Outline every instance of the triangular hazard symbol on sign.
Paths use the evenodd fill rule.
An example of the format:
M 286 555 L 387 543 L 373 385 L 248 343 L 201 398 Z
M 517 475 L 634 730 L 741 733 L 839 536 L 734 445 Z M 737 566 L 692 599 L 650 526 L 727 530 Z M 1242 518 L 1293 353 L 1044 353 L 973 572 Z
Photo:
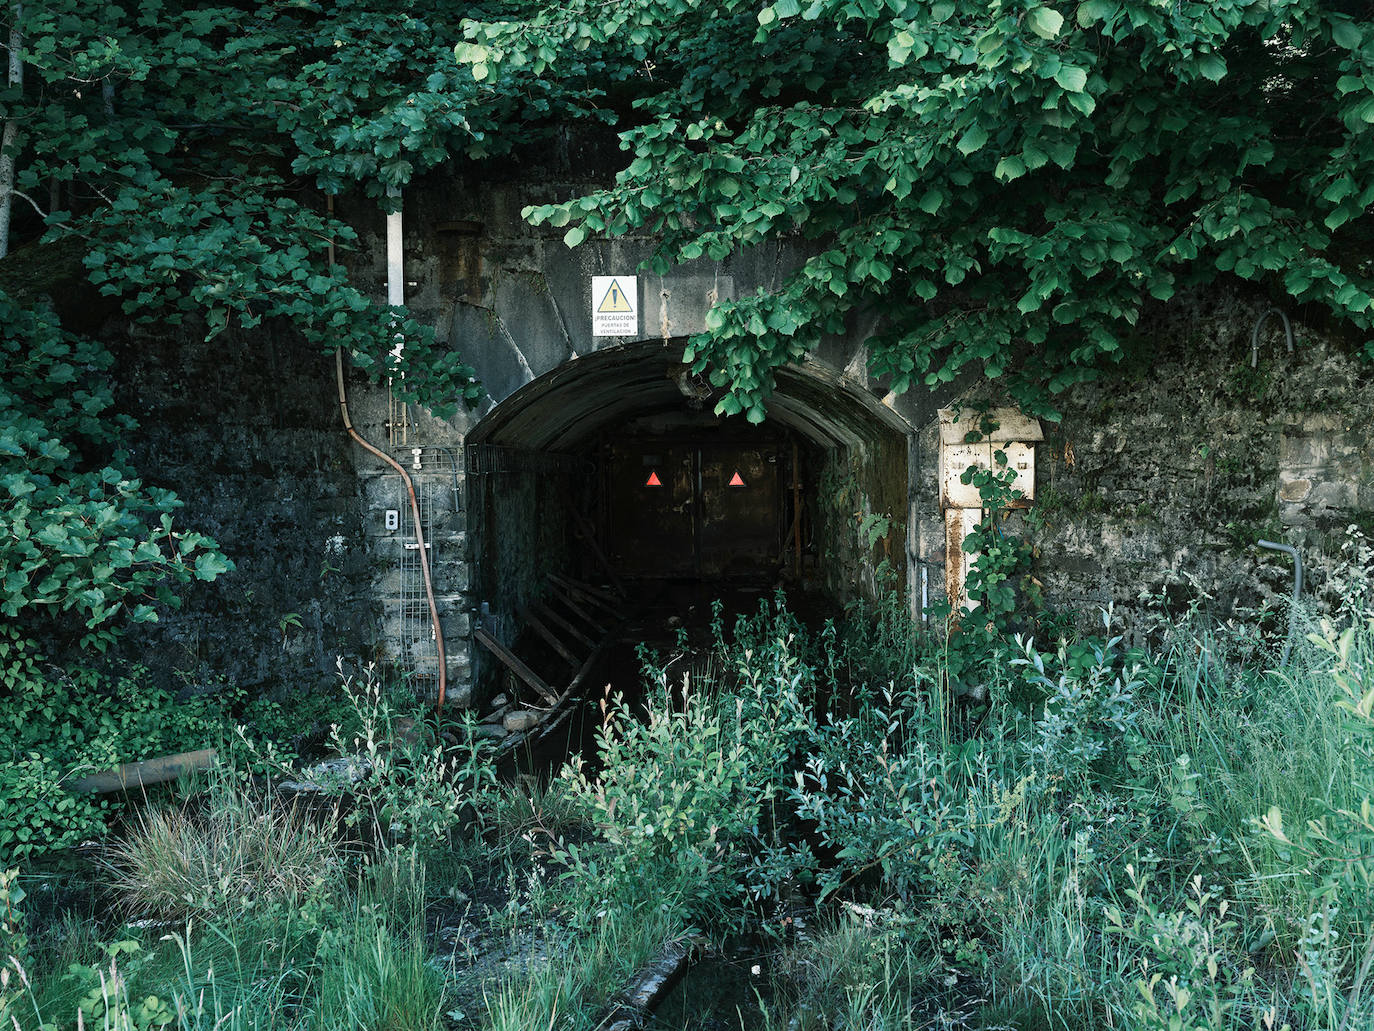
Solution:
M 661 486 L 661 482 L 655 471 L 652 471 L 645 485 L 651 487 L 656 487 Z
M 610 287 L 606 292 L 602 300 L 596 309 L 598 313 L 632 313 L 634 309 L 620 286 L 618 280 L 613 280 Z
M 736 471 L 729 482 L 729 486 L 744 486 L 746 485 L 738 471 Z

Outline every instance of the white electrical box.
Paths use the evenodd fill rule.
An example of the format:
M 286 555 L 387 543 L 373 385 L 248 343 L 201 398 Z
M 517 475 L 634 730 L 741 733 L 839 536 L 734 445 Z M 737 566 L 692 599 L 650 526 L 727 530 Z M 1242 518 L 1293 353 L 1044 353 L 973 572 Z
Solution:
M 1016 474 L 1012 486 L 1024 496 L 1013 506 L 1026 508 L 1035 496 L 1034 442 L 1043 440 L 1043 432 L 1037 420 L 1026 417 L 1015 409 L 1001 408 L 983 412 L 972 410 L 941 409 L 939 413 L 940 428 L 939 480 L 941 508 L 982 508 L 982 498 L 976 485 L 962 483 L 963 473 L 972 465 L 982 469 L 1009 468 Z M 1006 458 L 1005 467 L 995 462 L 995 455 L 999 450 Z
M 399 515 L 399 510 L 385 510 L 385 529 L 391 532 L 398 531 L 400 523 Z

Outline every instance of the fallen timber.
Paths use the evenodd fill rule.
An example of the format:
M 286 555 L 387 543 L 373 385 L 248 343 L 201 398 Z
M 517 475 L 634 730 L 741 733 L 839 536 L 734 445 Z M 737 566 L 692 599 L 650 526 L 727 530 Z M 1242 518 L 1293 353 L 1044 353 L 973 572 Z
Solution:
M 701 950 L 698 941 L 671 941 L 653 962 L 641 969 L 615 1006 L 596 1026 L 607 1031 L 635 1031 L 645 1026 L 655 1009 L 700 955 Z
M 497 747 L 503 750 L 544 738 L 570 717 L 589 675 L 625 618 L 620 607 L 625 600 L 613 589 L 600 588 L 562 576 L 549 576 L 543 598 L 519 610 L 520 621 L 550 649 L 554 658 L 563 662 L 568 680 L 539 673 L 529 657 L 516 654 L 513 645 L 502 644 L 485 626 L 474 629 L 473 638 L 489 651 L 515 678 L 537 696 L 523 706 L 512 705 L 506 699 L 479 722 L 479 734 L 485 738 L 497 738 Z

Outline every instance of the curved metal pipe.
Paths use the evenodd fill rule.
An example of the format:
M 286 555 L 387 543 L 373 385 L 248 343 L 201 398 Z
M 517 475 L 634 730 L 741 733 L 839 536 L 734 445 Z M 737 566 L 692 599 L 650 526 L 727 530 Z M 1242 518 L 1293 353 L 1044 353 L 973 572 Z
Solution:
M 391 466 L 401 477 L 407 489 L 415 528 L 417 548 L 436 645 L 438 668 L 438 693 L 436 711 L 442 710 L 446 692 L 446 663 L 444 639 L 435 597 L 417 497 L 412 479 L 400 463 L 367 441 L 352 425 L 348 410 L 343 369 L 342 348 L 336 348 L 336 377 L 341 413 L 345 427 L 351 438 L 366 450 Z
M 1291 355 L 1294 351 L 1294 337 L 1290 321 L 1285 312 L 1276 308 L 1271 308 L 1262 314 L 1252 330 L 1252 351 L 1251 366 L 1254 370 L 1257 366 L 1259 347 L 1259 334 L 1260 330 L 1270 315 L 1278 314 L 1281 319 L 1285 330 L 1287 351 Z
M 385 453 L 366 440 L 353 426 L 348 408 L 341 347 L 335 350 L 336 384 L 342 419 L 346 430 L 352 439 L 370 453 L 387 463 L 400 475 L 408 493 L 415 530 L 417 548 L 436 645 L 438 674 L 436 713 L 442 710 L 446 693 L 446 659 L 444 638 L 434 591 L 418 501 L 413 481 L 403 466 L 391 456 Z M 328 246 L 328 260 L 331 267 L 335 264 L 334 240 L 331 235 Z M 333 216 L 333 195 L 327 197 L 327 211 Z
M 1259 547 L 1288 553 L 1294 560 L 1294 584 L 1289 613 L 1289 631 L 1281 659 L 1280 668 L 1286 666 L 1291 653 L 1295 624 L 1295 609 L 1301 593 L 1303 581 L 1302 561 L 1300 552 L 1292 546 L 1261 539 L 1257 543 Z

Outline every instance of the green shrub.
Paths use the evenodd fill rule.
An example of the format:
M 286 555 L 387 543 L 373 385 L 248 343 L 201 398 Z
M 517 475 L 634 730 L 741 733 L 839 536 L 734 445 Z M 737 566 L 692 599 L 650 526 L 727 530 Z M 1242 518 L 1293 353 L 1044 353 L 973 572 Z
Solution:
M 1141 741 L 1137 726 L 1140 707 L 1136 696 L 1145 682 L 1144 663 L 1128 664 L 1119 636 L 1104 641 L 1088 639 L 1071 644 L 1061 640 L 1057 652 L 1046 655 L 1028 641 L 1022 643 L 1023 656 L 1011 661 L 1027 670 L 1026 681 L 1044 694 L 1035 716 L 1033 731 L 1023 743 L 1031 768 L 1043 786 L 1057 781 L 1071 797 L 1092 789 L 1094 782 L 1121 783 L 1127 775 L 1129 761 L 1140 752 Z M 1104 614 L 1105 623 L 1110 629 L 1110 615 Z
M 339 756 L 356 762 L 360 777 L 326 787 L 350 793 L 356 803 L 346 817 L 353 825 L 366 816 L 378 830 L 381 843 L 424 852 L 448 849 L 463 832 L 472 832 L 495 804 L 496 784 L 491 745 L 464 727 L 461 739 L 451 744 L 431 727 L 432 713 L 402 687 L 387 684 L 375 665 L 368 665 L 356 674 L 339 673 L 349 710 L 346 722 L 331 728 L 330 741 Z
M 1238 921 L 1230 911 L 1230 903 L 1204 886 L 1201 874 L 1191 878 L 1180 910 L 1166 911 L 1146 876 L 1127 865 L 1128 885 L 1123 890 L 1130 907 L 1108 906 L 1105 911 L 1107 931 L 1123 940 L 1125 953 L 1117 962 L 1134 974 L 1127 1010 L 1135 1028 L 1145 1031 L 1181 1031 L 1194 1028 L 1209 1031 L 1239 1031 L 1260 1026 L 1275 1028 L 1280 1006 L 1274 999 L 1265 997 L 1255 969 L 1243 950 Z
M 137 622 L 157 620 L 156 603 L 176 604 L 172 587 L 197 579 L 209 581 L 233 567 L 210 538 L 174 528 L 173 513 L 183 505 L 173 492 L 145 485 L 137 476 L 120 444 L 121 436 L 135 425 L 129 417 L 112 413 L 113 394 L 105 374 L 114 358 L 102 344 L 64 332 L 52 312 L 19 305 L 0 290 L 0 365 L 6 372 L 0 383 L 0 484 L 7 502 L 0 510 L 0 615 L 33 621 L 41 614 L 72 612 L 89 630 L 102 631 L 122 616 Z M 107 639 L 99 632 L 88 634 L 82 643 L 102 649 Z
M 949 784 L 948 754 L 942 747 L 936 726 L 914 690 L 884 696 L 882 705 L 859 715 L 823 724 L 802 769 L 797 772 L 791 797 L 801 818 L 814 824 L 821 843 L 834 853 L 834 862 L 820 875 L 824 892 L 829 893 L 862 878 L 880 880 L 883 890 L 907 898 L 925 889 L 942 854 L 967 840 L 970 816 L 962 798 Z
M 690 673 L 671 685 L 665 670 L 646 668 L 646 689 L 642 709 L 621 696 L 604 699 L 597 741 L 601 770 L 594 774 L 576 756 L 562 774 L 569 793 L 597 829 L 599 841 L 594 849 L 568 844 L 558 856 L 573 867 L 573 878 L 602 903 L 638 898 L 645 891 L 675 899 L 696 919 L 714 922 L 727 907 L 776 895 L 782 883 L 805 871 L 806 856 L 782 845 L 783 826 L 788 820 L 785 792 L 792 764 L 814 732 L 812 706 L 815 672 L 797 657 L 791 617 L 783 616 L 759 637 L 743 625 L 729 660 L 718 658 L 733 686 L 727 690 L 709 681 L 694 683 Z
M 85 839 L 104 832 L 106 805 L 91 796 L 71 795 L 63 786 L 71 772 L 40 752 L 32 751 L 18 758 L 0 761 L 0 849 L 14 861 L 23 862 L 37 855 L 75 846 Z
M 151 757 L 216 744 L 224 732 L 231 695 L 179 702 L 168 691 L 145 684 L 138 668 L 121 673 L 102 673 L 83 668 L 60 671 L 43 664 L 34 645 L 22 637 L 13 626 L 0 628 L 0 724 L 6 745 L 0 747 L 0 849 L 22 862 L 102 833 L 109 804 L 95 796 L 69 794 L 67 784 L 85 773 Z

